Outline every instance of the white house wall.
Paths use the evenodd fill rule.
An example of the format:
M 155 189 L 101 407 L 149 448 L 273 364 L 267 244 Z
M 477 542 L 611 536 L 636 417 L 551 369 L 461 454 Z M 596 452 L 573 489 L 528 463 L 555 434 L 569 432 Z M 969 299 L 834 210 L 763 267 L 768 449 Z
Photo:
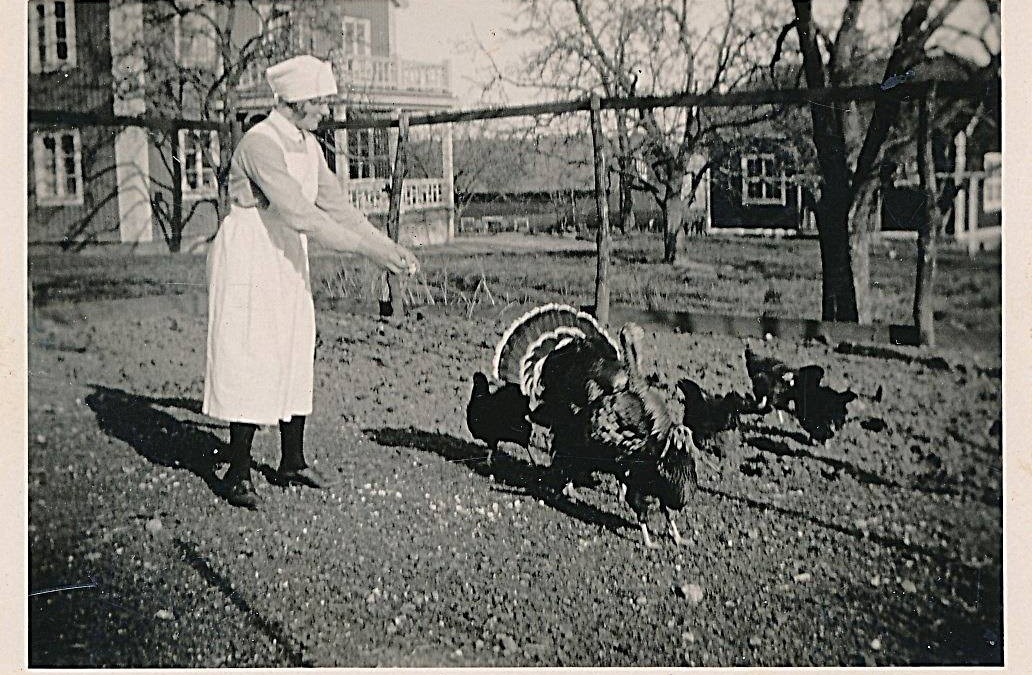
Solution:
M 116 177 L 118 189 L 119 231 L 121 243 L 140 243 L 153 241 L 152 211 L 149 190 L 150 177 L 148 132 L 138 127 L 127 127 L 119 131 L 115 140 Z M 137 116 L 145 114 L 146 106 L 142 85 L 142 79 L 145 66 L 142 55 L 133 52 L 133 44 L 144 29 L 142 2 L 138 0 L 111 0 L 109 11 L 112 63 L 115 86 L 113 109 L 115 115 Z M 138 76 L 140 87 L 122 87 L 119 83 L 130 83 Z

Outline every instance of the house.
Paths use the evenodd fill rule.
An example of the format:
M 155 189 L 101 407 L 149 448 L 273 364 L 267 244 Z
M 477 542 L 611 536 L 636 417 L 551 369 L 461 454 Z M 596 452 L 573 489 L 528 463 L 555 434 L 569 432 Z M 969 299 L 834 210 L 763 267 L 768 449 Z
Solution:
M 579 134 L 567 135 L 535 134 L 531 139 L 513 135 L 465 137 L 455 141 L 455 173 L 458 231 L 465 234 L 510 231 L 573 233 L 597 221 L 595 201 L 591 140 Z
M 706 152 L 715 165 L 707 175 L 707 228 L 719 231 L 803 231 L 815 228 L 813 209 L 819 179 L 810 135 L 810 123 L 803 107 L 789 107 L 778 116 L 711 143 Z M 998 96 L 979 101 L 942 101 L 934 112 L 935 124 L 932 131 L 933 157 L 940 188 L 953 197 L 952 209 L 947 209 L 944 235 L 971 250 L 998 246 L 1000 240 L 1001 110 Z M 914 102 L 907 102 L 885 145 L 879 189 L 879 230 L 890 234 L 916 231 L 924 197 L 918 186 L 915 142 L 917 113 Z M 991 73 L 992 66 L 980 67 L 961 56 L 945 53 L 935 55 L 917 69 L 917 80 L 963 80 Z M 880 65 L 869 64 L 873 77 Z
M 220 120 L 226 105 L 244 128 L 266 115 L 274 101 L 263 76 L 267 65 L 303 52 L 333 61 L 340 94 L 332 109 L 335 121 L 398 116 L 400 111 L 429 112 L 455 108 L 448 62 L 426 63 L 399 58 L 395 26 L 398 12 L 410 11 L 407 0 L 285 0 L 236 4 L 199 0 L 183 0 L 176 5 L 128 0 L 35 0 L 29 3 L 30 66 L 29 109 L 184 120 Z M 96 244 L 126 244 L 160 249 L 167 244 L 188 249 L 200 247 L 217 231 L 218 177 L 233 140 L 214 128 L 95 126 L 29 123 L 29 246 L 57 245 L 74 249 Z M 400 239 L 414 245 L 445 241 L 454 234 L 450 125 L 411 128 L 409 155 L 418 157 L 404 184 Z M 380 225 L 385 220 L 397 130 L 382 127 L 321 132 L 328 161 L 358 208 Z M 228 51 L 215 41 L 216 34 L 226 37 Z M 231 86 L 218 88 L 223 77 Z
M 754 231 L 801 230 L 810 227 L 813 176 L 806 173 L 798 151 L 785 135 L 772 132 L 761 132 L 746 137 L 714 153 L 715 158 L 704 183 L 705 195 L 702 202 L 706 209 L 706 229 L 717 231 Z
M 971 252 L 999 247 L 1001 241 L 1002 209 L 1001 187 L 1002 171 L 1001 100 L 997 92 L 978 100 L 949 102 L 940 110 L 931 133 L 933 161 L 939 187 L 948 201 L 940 204 L 946 216 L 944 235 Z M 920 221 L 915 214 L 923 215 L 924 194 L 920 191 L 914 142 L 893 143 L 900 150 L 888 156 L 881 178 L 881 228 L 887 232 L 914 231 Z M 932 62 L 934 69 L 927 75 L 941 79 L 963 79 L 971 74 L 971 65 L 956 56 L 944 55 Z M 901 138 L 913 137 L 913 129 L 903 125 L 895 132 Z
M 96 127 L 53 126 L 30 128 L 28 136 L 28 242 L 119 241 L 119 227 L 118 178 L 116 170 L 118 146 L 112 130 Z M 30 106 L 112 115 L 114 102 L 108 5 L 100 3 L 77 3 L 69 1 L 29 2 L 28 13 L 29 28 L 28 35 L 29 59 L 28 98 Z

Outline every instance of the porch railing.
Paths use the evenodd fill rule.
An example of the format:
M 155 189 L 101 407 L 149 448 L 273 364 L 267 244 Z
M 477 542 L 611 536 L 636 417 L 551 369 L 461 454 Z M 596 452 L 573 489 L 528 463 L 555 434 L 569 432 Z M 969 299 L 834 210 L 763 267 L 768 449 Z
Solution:
M 394 57 L 380 57 L 338 54 L 332 57 L 333 65 L 342 89 L 351 88 L 446 94 L 451 94 L 450 67 L 449 62 L 435 63 L 418 62 Z
M 440 178 L 431 178 L 427 179 L 408 179 L 404 180 L 401 207 L 402 211 L 420 210 L 447 206 L 445 195 L 445 180 Z M 350 192 L 352 204 L 365 214 L 382 214 L 387 212 L 389 204 L 389 193 L 384 189 L 388 179 L 380 178 L 356 179 L 347 181 L 345 185 Z

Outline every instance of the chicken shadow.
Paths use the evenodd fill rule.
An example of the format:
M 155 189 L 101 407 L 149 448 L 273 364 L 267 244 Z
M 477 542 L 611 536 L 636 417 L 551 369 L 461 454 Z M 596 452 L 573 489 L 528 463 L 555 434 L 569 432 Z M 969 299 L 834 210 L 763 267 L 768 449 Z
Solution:
M 201 403 L 193 399 L 148 397 L 100 385 L 90 385 L 93 391 L 86 396 L 85 403 L 94 412 L 100 429 L 109 436 L 125 442 L 148 461 L 161 466 L 186 469 L 203 480 L 213 492 L 218 493 L 219 482 L 215 472 L 221 456 L 226 458 L 227 444 L 206 429 L 223 428 L 218 425 L 196 421 L 182 420 L 157 408 L 162 407 L 177 408 L 200 414 Z
M 453 436 L 409 427 L 403 428 L 364 429 L 373 441 L 387 447 L 404 447 L 434 454 L 449 462 L 464 464 L 477 474 L 502 486 L 491 489 L 512 494 L 520 494 L 540 501 L 559 512 L 590 525 L 599 526 L 619 536 L 625 536 L 622 531 L 638 528 L 625 518 L 579 501 L 572 501 L 554 489 L 554 474 L 549 467 L 525 461 L 509 454 L 501 449 L 493 453 L 492 460 L 487 462 L 487 448 Z
M 794 449 L 787 443 L 764 436 L 749 436 L 744 439 L 745 443 L 759 450 L 780 456 L 813 460 L 823 464 L 836 472 L 843 472 L 863 484 L 906 490 L 912 490 L 929 494 L 955 495 L 957 491 L 948 486 L 923 483 L 918 481 L 908 484 L 895 481 L 872 472 L 847 461 L 815 454 L 805 448 Z M 794 439 L 791 432 L 783 432 L 780 434 Z

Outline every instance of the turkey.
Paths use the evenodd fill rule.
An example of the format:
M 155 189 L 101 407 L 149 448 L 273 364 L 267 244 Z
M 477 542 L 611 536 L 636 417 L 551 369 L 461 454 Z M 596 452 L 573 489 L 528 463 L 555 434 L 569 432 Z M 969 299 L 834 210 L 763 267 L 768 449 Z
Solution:
M 567 306 L 554 304 L 538 307 L 516 320 L 504 334 L 495 351 L 494 376 L 500 380 L 518 384 L 529 401 L 529 420 L 548 428 L 552 434 L 551 456 L 556 476 L 572 496 L 575 483 L 587 481 L 594 472 L 613 474 L 621 483 L 623 496 L 636 515 L 646 546 L 654 547 L 647 525 L 649 499 L 657 499 L 665 511 L 674 542 L 682 543 L 672 512 L 683 509 L 697 483 L 691 430 L 679 423 L 671 402 L 653 380 L 642 375 L 639 345 L 644 332 L 637 324 L 624 325 L 618 345 L 590 315 Z
M 684 409 L 682 423 L 692 431 L 694 441 L 701 448 L 712 451 L 718 456 L 724 456 L 726 451 L 739 444 L 740 436 L 738 429 L 742 413 L 756 412 L 756 403 L 735 392 L 717 396 L 704 391 L 698 383 L 690 379 L 684 378 L 677 382 L 677 387 L 681 394 Z
M 484 442 L 488 448 L 487 462 L 491 462 L 500 441 L 515 443 L 526 448 L 530 444 L 531 425 L 527 418 L 529 411 L 529 400 L 520 390 L 518 385 L 510 383 L 491 383 L 484 373 L 478 372 L 473 375 L 471 395 L 466 409 L 466 420 L 468 429 L 474 438 Z

